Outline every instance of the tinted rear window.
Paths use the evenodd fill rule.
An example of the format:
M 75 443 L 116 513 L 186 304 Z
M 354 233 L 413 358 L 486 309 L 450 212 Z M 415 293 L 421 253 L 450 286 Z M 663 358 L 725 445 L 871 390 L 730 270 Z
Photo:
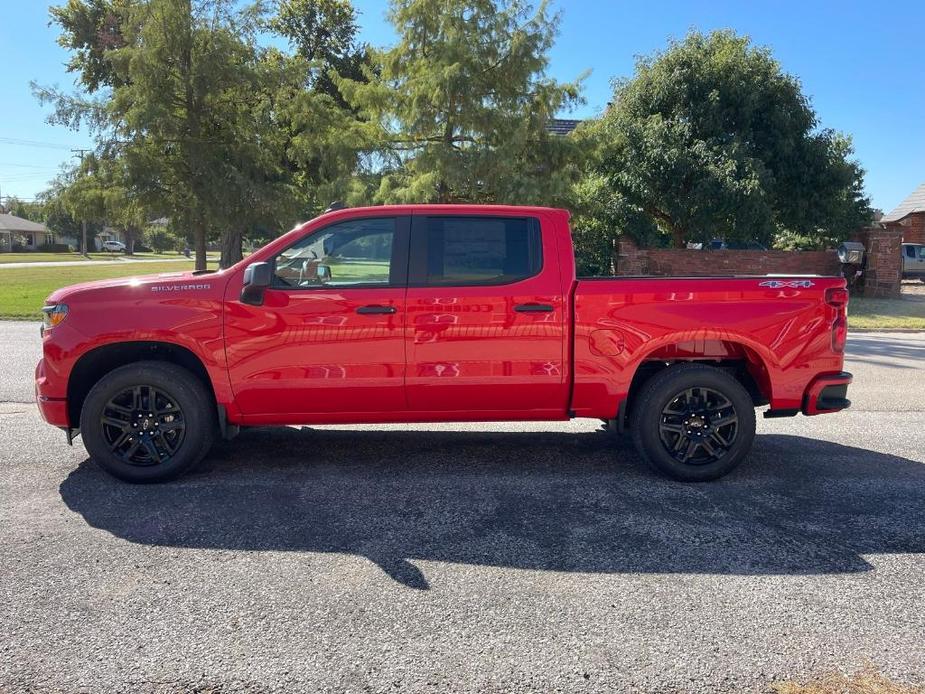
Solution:
M 538 224 L 535 219 L 474 217 L 428 217 L 426 225 L 427 258 L 426 263 L 426 284 L 434 285 L 496 284 L 513 282 L 538 274 L 542 264 L 540 236 Z

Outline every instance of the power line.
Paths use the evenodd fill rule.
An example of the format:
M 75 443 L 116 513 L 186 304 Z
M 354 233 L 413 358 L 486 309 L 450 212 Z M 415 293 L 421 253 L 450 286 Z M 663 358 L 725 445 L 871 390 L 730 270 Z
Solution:
M 39 173 L 26 176 L 12 176 L 8 177 L 4 176 L 0 176 L 0 182 L 6 183 L 25 182 L 40 179 L 46 179 L 54 175 L 50 173 Z
M 11 167 L 39 170 L 54 170 L 58 168 L 58 166 L 41 165 L 33 164 L 27 164 L 7 162 L 0 162 L 0 168 Z
M 55 149 L 70 150 L 73 148 L 69 145 L 41 141 L 22 139 L 18 138 L 0 137 L 0 144 Z

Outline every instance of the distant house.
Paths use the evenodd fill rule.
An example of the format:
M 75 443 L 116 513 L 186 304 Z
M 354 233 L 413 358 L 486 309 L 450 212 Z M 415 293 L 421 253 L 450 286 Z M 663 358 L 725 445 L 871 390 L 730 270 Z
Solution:
M 106 226 L 102 230 L 97 236 L 98 241 L 100 245 L 108 241 L 116 241 L 124 243 L 125 242 L 124 233 L 117 229 Z
M 12 250 L 38 250 L 42 245 L 54 243 L 54 234 L 43 224 L 24 219 L 11 214 L 0 214 L 0 252 L 8 252 Z
M 881 219 L 880 223 L 887 227 L 902 231 L 904 242 L 925 243 L 925 183 L 922 183 L 904 200 L 893 210 Z
M 570 134 L 583 120 L 567 119 L 552 119 L 546 126 L 547 131 L 552 134 L 563 136 Z

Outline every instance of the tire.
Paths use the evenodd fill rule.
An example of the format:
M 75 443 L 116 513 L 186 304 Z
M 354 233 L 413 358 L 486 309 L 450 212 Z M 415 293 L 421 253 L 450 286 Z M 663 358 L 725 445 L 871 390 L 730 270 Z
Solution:
M 727 474 L 741 463 L 751 448 L 755 433 L 755 410 L 752 398 L 743 386 L 730 375 L 716 368 L 699 364 L 687 364 L 669 367 L 650 378 L 632 404 L 630 416 L 633 442 L 641 457 L 655 470 L 673 479 L 686 482 L 698 482 L 714 480 Z
M 155 361 L 143 361 L 122 366 L 109 373 L 93 386 L 84 402 L 80 418 L 81 435 L 90 457 L 107 472 L 122 480 L 133 483 L 151 483 L 171 480 L 192 469 L 210 450 L 216 437 L 217 418 L 214 400 L 202 382 L 191 372 L 171 363 Z

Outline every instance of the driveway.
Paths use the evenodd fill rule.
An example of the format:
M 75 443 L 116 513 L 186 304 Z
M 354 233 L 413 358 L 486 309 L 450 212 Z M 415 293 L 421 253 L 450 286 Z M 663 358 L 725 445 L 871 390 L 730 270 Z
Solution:
M 853 409 L 840 415 L 763 421 L 752 458 L 730 477 L 716 483 L 686 486 L 656 477 L 644 468 L 628 444 L 599 432 L 595 423 L 268 428 L 248 431 L 210 456 L 200 472 L 169 485 L 138 487 L 115 482 L 89 463 L 80 444 L 69 449 L 60 433 L 40 423 L 31 403 L 31 369 L 39 349 L 36 323 L 1 323 L 0 335 L 6 350 L 0 383 L 0 690 L 113 691 L 599 691 L 720 692 L 765 691 L 772 680 L 873 664 L 897 680 L 925 684 L 925 335 L 858 335 L 849 341 Z

